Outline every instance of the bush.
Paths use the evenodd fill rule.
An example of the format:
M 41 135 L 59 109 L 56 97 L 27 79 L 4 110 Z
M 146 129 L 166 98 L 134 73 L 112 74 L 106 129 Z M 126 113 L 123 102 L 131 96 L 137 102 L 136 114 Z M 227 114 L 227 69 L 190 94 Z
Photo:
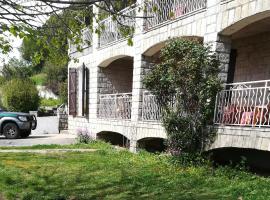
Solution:
M 36 84 L 34 85 L 45 85 L 46 79 L 46 74 L 42 73 L 41 74 L 37 74 L 29 78 Z
M 40 102 L 40 106 L 45 106 L 52 107 L 57 106 L 61 104 L 61 101 L 59 99 L 55 99 L 49 98 L 50 99 L 41 98 Z
M 67 104 L 68 102 L 68 85 L 67 80 L 63 82 L 62 82 L 60 86 L 60 98 L 61 102 Z
M 177 155 L 184 152 L 197 152 L 202 150 L 205 143 L 209 141 L 213 135 L 211 131 L 208 131 L 207 127 L 212 121 L 216 95 L 220 88 L 220 81 L 218 77 L 219 69 L 219 63 L 215 55 L 211 53 L 210 49 L 197 41 L 182 39 L 173 39 L 167 43 L 165 47 L 161 51 L 161 63 L 156 65 L 144 79 L 145 87 L 155 95 L 163 111 L 162 121 L 168 135 L 168 144 L 169 150 L 172 154 Z
M 39 105 L 39 97 L 38 92 L 33 82 L 27 79 L 25 80 L 18 79 L 14 79 L 10 81 L 9 81 L 4 85 L 2 89 L 3 97 L 2 102 L 3 100 L 3 105 L 7 110 L 11 111 L 24 112 L 28 112 L 32 110 L 37 110 Z
M 94 142 L 94 138 L 90 135 L 92 134 L 87 130 L 89 129 L 78 129 L 77 132 L 77 139 L 78 143 L 83 143 L 87 144 L 92 142 L 93 140 Z

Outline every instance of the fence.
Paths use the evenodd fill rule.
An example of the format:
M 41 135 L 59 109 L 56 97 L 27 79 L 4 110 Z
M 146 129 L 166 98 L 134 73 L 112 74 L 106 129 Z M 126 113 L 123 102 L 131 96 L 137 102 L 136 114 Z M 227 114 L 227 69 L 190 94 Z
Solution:
M 160 121 L 161 119 L 161 109 L 159 105 L 158 104 L 156 96 L 147 91 L 146 90 L 143 94 L 142 114 L 142 120 L 145 121 Z
M 146 31 L 158 25 L 168 21 L 173 20 L 191 13 L 202 9 L 206 8 L 206 5 L 207 1 L 205 0 L 145 0 L 146 21 L 145 28 Z
M 99 95 L 99 111 L 98 116 L 99 118 L 112 119 L 130 119 L 131 117 L 132 96 L 132 94 L 130 93 L 122 93 L 120 94 L 109 94 Z
M 129 32 L 126 34 L 133 34 L 134 28 L 135 30 L 136 14 L 136 4 L 134 4 L 124 9 L 120 12 L 118 13 L 116 17 L 111 16 L 105 19 L 99 23 L 99 27 L 100 26 L 102 30 L 99 39 L 99 47 L 101 47 L 113 42 L 123 39 L 126 35 L 123 33 Z
M 270 110 L 270 80 L 266 80 L 264 81 L 260 81 L 246 82 L 227 84 L 225 87 L 225 89 L 218 93 L 216 100 L 214 124 L 233 125 L 243 126 L 260 127 L 269 127 L 270 125 L 269 108 Z

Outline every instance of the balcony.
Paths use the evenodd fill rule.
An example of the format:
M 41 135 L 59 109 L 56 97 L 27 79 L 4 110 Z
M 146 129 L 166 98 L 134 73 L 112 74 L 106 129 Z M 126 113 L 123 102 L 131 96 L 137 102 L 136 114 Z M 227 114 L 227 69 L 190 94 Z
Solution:
M 75 44 L 72 44 L 72 42 L 69 42 L 69 53 L 72 54 L 78 52 L 78 48 L 81 52 L 82 51 L 88 48 L 89 48 L 89 53 L 91 53 L 93 49 L 93 38 L 92 33 L 90 29 L 86 27 L 86 28 L 83 29 L 81 33 L 82 35 L 82 44 L 83 45 L 79 46 Z
M 109 94 L 99 95 L 99 102 L 98 117 L 102 119 L 131 119 L 131 114 L 132 98 L 132 94 L 130 93 L 120 93 L 118 94 Z
M 214 123 L 218 125 L 240 126 L 251 127 L 269 127 L 270 125 L 270 80 L 265 80 L 263 81 L 243 82 L 237 83 L 227 84 L 224 89 L 217 95 L 216 102 L 215 114 Z
M 152 0 L 150 1 L 145 1 L 146 14 L 145 31 L 149 31 L 148 30 L 157 26 L 171 21 L 188 15 L 200 10 L 202 10 L 206 8 L 207 0 Z
M 124 40 L 127 35 L 133 36 L 136 26 L 136 11 L 139 6 L 139 16 L 145 16 L 144 23 L 144 31 L 148 31 L 151 29 L 167 23 L 169 23 L 173 20 L 192 14 L 205 9 L 206 8 L 207 0 L 153 0 L 149 1 L 145 0 L 143 5 L 137 5 L 136 3 L 122 10 L 118 13 L 116 18 L 111 16 L 99 22 L 99 26 L 102 30 L 99 36 L 99 40 L 98 47 L 102 48 L 113 43 L 119 42 Z M 92 32 L 87 28 L 82 31 L 83 38 L 83 42 L 82 49 L 92 46 Z M 73 53 L 77 51 L 77 45 L 70 45 L 70 53 Z
M 102 29 L 99 39 L 99 47 L 102 47 L 114 42 L 116 42 L 124 39 L 124 37 L 123 32 L 127 31 L 131 34 L 130 32 L 134 32 L 136 20 L 136 4 L 134 4 L 124 9 L 120 12 L 118 13 L 119 17 L 115 17 L 118 19 L 115 19 L 111 16 L 105 19 L 99 23 L 99 25 Z

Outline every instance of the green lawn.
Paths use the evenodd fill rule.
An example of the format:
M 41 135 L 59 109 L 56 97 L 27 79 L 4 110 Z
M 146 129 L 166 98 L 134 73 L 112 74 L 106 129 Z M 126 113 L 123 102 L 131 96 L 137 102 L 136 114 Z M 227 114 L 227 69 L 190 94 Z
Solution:
M 47 154 L 15 153 L 0 153 L 0 199 L 32 199 L 37 200 L 42 199 L 69 200 L 110 199 L 175 199 L 184 200 L 237 199 L 241 197 L 245 200 L 269 199 L 270 195 L 270 179 L 256 176 L 248 173 L 234 170 L 227 168 L 219 168 L 214 170 L 206 165 L 200 166 L 185 166 L 172 164 L 172 159 L 164 155 L 153 155 L 147 153 L 133 154 L 126 151 L 121 151 L 111 148 L 107 145 L 101 144 L 99 146 L 101 150 L 90 153 L 81 153 L 75 152 Z M 98 148 L 98 144 L 81 146 L 83 149 L 87 146 L 91 148 Z M 70 145 L 69 148 L 75 148 Z

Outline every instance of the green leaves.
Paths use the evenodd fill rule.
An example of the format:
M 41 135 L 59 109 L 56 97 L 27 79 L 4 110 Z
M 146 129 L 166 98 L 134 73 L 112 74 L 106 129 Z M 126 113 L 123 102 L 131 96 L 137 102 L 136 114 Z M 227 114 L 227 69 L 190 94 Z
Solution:
M 14 79 L 6 83 L 2 90 L 3 94 L 3 103 L 4 107 L 8 109 L 9 111 L 13 111 L 28 112 L 32 110 L 37 110 L 39 103 L 39 99 L 38 92 L 35 86 L 32 82 L 32 81 L 25 79 L 24 80 L 20 79 Z
M 219 63 L 211 54 L 210 50 L 197 40 L 178 39 L 174 39 L 169 41 L 160 53 L 161 63 L 155 65 L 153 69 L 144 77 L 144 84 L 146 88 L 156 95 L 163 111 L 163 123 L 169 137 L 168 146 L 173 151 L 181 151 L 192 152 L 201 150 L 204 143 L 211 137 L 211 133 L 205 132 L 207 126 L 211 123 L 213 115 L 215 99 L 216 94 L 220 87 L 220 83 L 218 77 L 218 69 Z

